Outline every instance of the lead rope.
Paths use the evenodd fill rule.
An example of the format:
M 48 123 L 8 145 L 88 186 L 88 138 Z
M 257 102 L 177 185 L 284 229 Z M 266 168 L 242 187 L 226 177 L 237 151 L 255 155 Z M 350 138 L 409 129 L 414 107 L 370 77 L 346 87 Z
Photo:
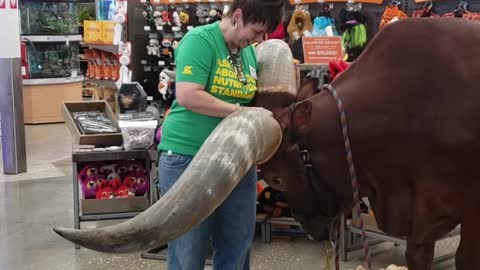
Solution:
M 322 87 L 327 90 L 331 93 L 335 100 L 340 114 L 343 135 L 347 157 L 353 192 L 354 201 L 355 205 L 355 213 L 358 220 L 360 228 L 362 232 L 362 239 L 364 246 L 365 255 L 369 270 L 373 269 L 372 268 L 371 257 L 369 249 L 368 241 L 363 220 L 361 217 L 361 210 L 359 196 L 358 186 L 357 175 L 352 156 L 352 152 L 348 132 L 346 116 L 343 104 L 338 94 L 334 88 L 330 84 L 326 84 Z M 339 243 L 339 226 L 334 226 L 336 227 L 335 248 L 336 253 L 335 258 L 336 269 L 339 269 L 338 263 Z

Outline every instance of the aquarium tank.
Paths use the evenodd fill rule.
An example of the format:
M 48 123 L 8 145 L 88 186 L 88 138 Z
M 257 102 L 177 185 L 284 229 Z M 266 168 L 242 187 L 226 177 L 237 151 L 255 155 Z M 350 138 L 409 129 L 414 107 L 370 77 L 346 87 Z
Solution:
M 27 48 L 27 60 L 30 77 L 31 79 L 46 78 L 76 77 L 80 75 L 79 58 L 79 43 L 62 43 L 58 42 L 40 43 L 32 43 L 33 42 L 26 42 Z
M 35 0 L 22 0 L 20 3 L 20 7 L 22 31 L 22 35 L 70 35 L 79 34 L 78 25 L 78 5 L 77 1 L 69 0 L 60 1 L 50 0 L 45 0 L 41 1 Z

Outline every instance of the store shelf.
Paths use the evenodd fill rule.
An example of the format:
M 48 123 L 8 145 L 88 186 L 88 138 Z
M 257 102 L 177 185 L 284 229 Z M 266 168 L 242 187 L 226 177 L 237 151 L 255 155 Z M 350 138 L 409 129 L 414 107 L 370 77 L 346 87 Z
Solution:
M 82 41 L 82 36 L 80 35 L 21 35 L 21 39 L 22 41 L 41 42 L 78 42 Z
M 297 66 L 299 70 L 310 70 L 317 69 L 323 67 L 328 67 L 328 65 L 320 64 L 298 64 Z
M 84 43 L 83 45 L 92 49 L 96 49 L 117 54 L 119 53 L 119 47 L 118 45 L 108 44 L 94 44 Z
M 131 212 L 127 213 L 117 213 L 105 214 L 87 215 L 83 215 L 79 216 L 81 222 L 82 221 L 98 221 L 107 219 L 111 220 L 116 219 L 124 219 L 131 218 L 137 215 L 142 212 Z
M 24 79 L 23 81 L 23 85 L 40 85 L 59 84 L 64 84 L 69 83 L 80 82 L 84 80 L 84 76 L 77 76 L 77 77 L 57 78 L 52 78 L 32 79 Z
M 385 1 L 383 0 L 353 0 L 355 1 L 345 0 L 290 0 L 290 4 L 295 5 L 302 4 L 306 4 L 325 3 L 348 3 L 346 2 L 362 3 L 377 4 L 381 4 Z
M 95 83 L 101 86 L 117 89 L 116 81 L 109 80 L 105 80 L 89 79 L 84 80 L 87 82 Z
M 172 4 L 191 3 L 230 3 L 234 1 L 232 0 L 149 0 L 151 1 L 145 0 L 141 0 L 142 3 L 145 3 L 149 2 L 152 4 Z
M 72 150 L 72 162 L 83 162 L 106 161 L 124 160 L 133 159 L 145 159 L 158 160 L 158 153 L 156 149 L 146 150 L 134 150 L 128 151 L 120 150 L 98 151 L 84 151 L 86 152 L 79 151 L 78 145 L 75 145 Z

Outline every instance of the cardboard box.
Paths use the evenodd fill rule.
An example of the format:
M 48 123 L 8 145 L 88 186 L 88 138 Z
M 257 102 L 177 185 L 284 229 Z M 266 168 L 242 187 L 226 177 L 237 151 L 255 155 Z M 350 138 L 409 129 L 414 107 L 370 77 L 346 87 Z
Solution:
M 102 28 L 103 24 L 102 21 L 93 21 L 85 20 L 84 23 L 84 41 L 87 43 L 97 44 L 101 44 L 102 43 L 103 33 L 102 35 L 103 26 Z
M 111 21 L 102 21 L 102 43 L 107 44 L 113 44 L 114 38 L 114 31 L 116 23 L 117 22 Z
M 83 101 L 81 102 L 64 102 L 62 109 L 62 115 L 70 131 L 75 142 L 80 145 L 112 146 L 113 145 L 122 145 L 123 141 L 121 132 L 114 133 L 98 134 L 83 134 L 78 128 L 73 118 L 72 112 L 92 111 L 96 110 L 104 112 L 109 118 L 113 120 L 118 128 L 118 123 L 117 119 L 115 115 L 110 108 L 106 101 Z
M 81 209 L 82 215 L 95 214 L 101 214 L 133 212 L 140 212 L 148 208 L 150 204 L 146 196 L 139 197 L 122 198 L 100 199 L 81 199 Z

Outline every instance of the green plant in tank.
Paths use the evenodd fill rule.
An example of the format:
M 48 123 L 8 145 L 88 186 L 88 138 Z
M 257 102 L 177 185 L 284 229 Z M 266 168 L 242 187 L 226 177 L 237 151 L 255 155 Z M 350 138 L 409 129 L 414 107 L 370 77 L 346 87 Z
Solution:
M 22 15 L 22 28 L 24 32 L 28 32 L 30 34 L 78 34 L 78 12 L 77 3 L 65 2 L 46 2 L 28 1 L 22 5 L 21 13 Z
M 84 5 L 79 8 L 79 10 L 78 19 L 79 23 L 83 23 L 83 21 L 88 20 L 94 20 L 95 18 L 95 14 L 94 5 Z

